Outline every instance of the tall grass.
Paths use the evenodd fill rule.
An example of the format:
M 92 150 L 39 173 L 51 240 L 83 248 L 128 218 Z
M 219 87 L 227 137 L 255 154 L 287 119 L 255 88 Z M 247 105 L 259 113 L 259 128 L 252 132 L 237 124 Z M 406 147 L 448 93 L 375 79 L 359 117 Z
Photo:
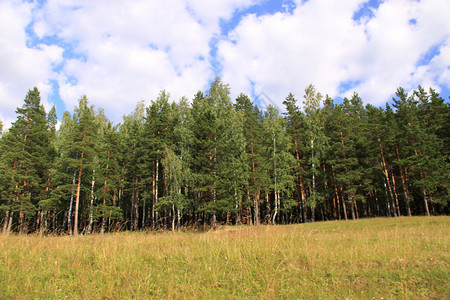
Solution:
M 82 298 L 93 299 L 166 298 L 189 299 L 201 298 L 216 299 L 265 299 L 278 298 L 301 299 L 325 299 L 450 298 L 450 255 L 449 251 L 450 217 L 411 217 L 370 219 L 344 222 L 339 221 L 280 226 L 238 227 L 221 227 L 217 230 L 204 233 L 187 232 L 175 233 L 122 233 L 76 237 L 46 237 L 13 235 L 0 237 L 0 298 L 26 299 L 41 298 Z

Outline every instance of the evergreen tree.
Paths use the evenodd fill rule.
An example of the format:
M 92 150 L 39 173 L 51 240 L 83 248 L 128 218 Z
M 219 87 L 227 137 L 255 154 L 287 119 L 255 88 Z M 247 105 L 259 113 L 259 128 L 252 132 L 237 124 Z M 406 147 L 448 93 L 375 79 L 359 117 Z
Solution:
M 372 202 L 372 209 L 376 214 L 377 216 L 386 215 L 390 215 L 392 212 L 391 208 L 393 196 L 391 185 L 391 181 L 393 169 L 392 169 L 395 159 L 391 153 L 394 148 L 394 144 L 393 133 L 396 129 L 386 122 L 390 109 L 389 107 L 386 112 L 381 108 L 376 108 L 370 105 L 367 105 L 366 110 L 367 110 L 368 120 L 367 124 L 369 135 L 372 138 L 368 141 L 368 145 L 370 156 L 370 163 L 372 172 L 371 176 L 374 180 L 374 181 L 371 193 Z
M 289 93 L 284 102 L 283 102 L 286 107 L 286 113 L 287 125 L 286 130 L 291 139 L 291 151 L 296 161 L 296 166 L 293 172 L 295 179 L 296 186 L 294 195 L 296 195 L 297 202 L 299 203 L 301 212 L 301 218 L 302 222 L 306 222 L 306 190 L 305 177 L 307 174 L 306 168 L 307 162 L 305 159 L 305 153 L 307 152 L 307 148 L 305 142 L 307 140 L 306 135 L 307 134 L 305 118 L 297 104 L 297 100 L 292 93 Z
M 101 218 L 101 225 L 100 232 L 104 234 L 107 224 L 107 220 L 111 221 L 122 220 L 122 210 L 117 205 L 117 200 L 121 171 L 118 158 L 120 145 L 118 132 L 117 130 L 118 126 L 113 126 L 111 122 L 109 120 L 101 127 L 100 138 L 101 136 L 99 150 L 97 179 L 100 183 L 97 192 L 97 197 L 100 201 L 95 209 L 94 214 L 97 218 Z
M 245 191 L 241 202 L 237 211 L 236 219 L 237 223 L 241 223 L 242 207 L 246 207 L 246 213 L 250 220 L 246 222 L 251 224 L 251 205 L 254 211 L 253 216 L 253 224 L 259 225 L 263 216 L 262 212 L 261 203 L 264 198 L 268 199 L 270 180 L 269 174 L 267 173 L 268 163 L 266 157 L 267 151 L 264 142 L 263 117 L 262 113 L 257 106 L 253 104 L 247 95 L 241 94 L 236 99 L 235 108 L 238 112 L 242 112 L 243 128 L 243 132 L 246 146 L 244 153 L 247 165 L 243 170 L 243 178 L 245 178 Z M 270 218 L 270 211 L 266 210 L 266 218 L 268 222 Z
M 338 164 L 339 152 L 342 146 L 340 133 L 341 131 L 341 125 L 343 112 L 342 111 L 342 106 L 338 105 L 335 105 L 333 100 L 328 96 L 324 102 L 325 127 L 324 128 L 329 144 L 326 154 L 326 163 L 324 166 L 325 169 L 326 195 L 332 203 L 330 205 L 329 212 L 334 218 L 339 220 L 343 217 L 347 218 L 346 204 L 343 198 L 342 191 L 343 190 L 342 185 L 337 179 L 336 164 Z
M 138 229 L 139 213 L 139 208 L 138 204 L 140 195 L 139 192 L 139 186 L 141 185 L 140 178 L 151 176 L 154 167 L 145 165 L 146 160 L 150 159 L 150 153 L 151 145 L 144 142 L 145 103 L 141 101 L 137 104 L 133 113 L 128 116 L 123 117 L 124 121 L 119 130 L 120 142 L 120 155 L 121 177 L 118 195 L 119 205 L 130 224 L 132 229 Z M 145 225 L 147 213 L 145 207 L 143 207 L 142 225 Z M 143 196 L 143 204 L 149 198 L 144 191 Z
M 73 121 L 72 117 L 68 111 L 63 114 L 60 128 L 56 133 L 55 145 L 56 153 L 56 158 L 51 170 L 51 183 L 54 187 L 51 192 L 49 197 L 44 205 L 49 209 L 66 211 L 66 215 L 64 216 L 63 225 L 67 225 L 68 230 L 71 234 L 72 227 L 73 207 L 75 192 L 75 179 L 76 171 L 69 164 L 73 158 L 73 153 L 66 151 L 68 149 L 66 145 L 71 142 L 71 133 L 73 129 Z
M 8 134 L 3 137 L 4 141 L 4 149 L 8 150 L 2 153 L 3 166 L 9 170 L 8 175 L 9 179 L 7 185 L 8 190 L 6 203 L 1 207 L 6 210 L 3 231 L 7 233 L 11 230 L 14 213 L 19 212 L 19 231 L 24 232 L 28 231 L 28 218 L 33 217 L 37 209 L 37 204 L 42 199 L 47 165 L 45 159 L 49 150 L 49 136 L 45 110 L 41 104 L 40 94 L 37 87 L 27 93 L 24 101 L 24 105 L 16 110 L 18 116 L 17 121 L 13 123 Z
M 395 121 L 395 125 L 397 129 L 395 137 L 398 162 L 399 166 L 404 169 L 404 177 L 409 176 L 410 178 L 405 179 L 406 182 L 411 181 L 412 186 L 420 189 L 423 196 L 423 208 L 426 214 L 429 215 L 429 211 L 426 186 L 419 187 L 420 181 L 424 175 L 423 170 L 419 166 L 421 163 L 422 158 L 420 153 L 422 144 L 421 139 L 426 138 L 423 125 L 418 118 L 419 114 L 418 104 L 419 100 L 414 97 L 409 97 L 402 87 L 397 89 L 396 98 L 393 98 L 393 105 L 396 110 L 394 115 Z M 423 99 L 420 101 L 428 101 Z
M 166 91 L 161 91 L 156 101 L 152 101 L 151 105 L 147 109 L 143 131 L 143 137 L 140 149 L 141 158 L 139 162 L 140 168 L 143 172 L 136 176 L 142 176 L 148 180 L 143 183 L 148 187 L 151 178 L 152 186 L 152 218 L 153 228 L 159 221 L 159 215 L 164 206 L 157 205 L 161 197 L 167 196 L 167 178 L 161 163 L 164 158 L 166 148 L 173 149 L 173 142 L 175 122 L 174 116 L 173 107 L 169 102 L 170 96 Z M 144 195 L 151 195 L 148 190 Z M 152 174 L 147 172 L 152 170 Z M 138 189 L 135 194 L 138 195 Z M 145 196 L 144 200 L 149 198 Z
M 448 150 L 444 148 L 445 142 L 445 135 L 444 120 L 448 119 L 449 113 L 442 98 L 431 88 L 429 94 L 420 86 L 412 95 L 417 101 L 417 114 L 418 123 L 415 127 L 416 134 L 420 134 L 415 147 L 416 165 L 416 179 L 414 184 L 422 190 L 427 215 L 429 215 L 428 202 L 429 202 L 434 213 L 437 207 L 446 206 L 449 200 L 449 188 L 448 184 L 450 176 L 449 165 L 446 161 Z
M 368 167 L 364 165 L 366 149 L 365 147 L 366 143 L 365 137 L 366 137 L 364 121 L 366 120 L 364 107 L 361 99 L 355 92 L 349 101 L 346 97 L 343 102 L 343 106 L 344 120 L 342 120 L 340 132 L 341 138 L 341 157 L 340 164 L 336 165 L 336 169 L 338 180 L 343 184 L 344 188 L 343 192 L 347 197 L 353 219 L 358 218 L 357 200 L 364 201 L 365 198 L 364 191 L 361 190 L 364 186 L 363 180 L 364 170 Z
M 248 169 L 247 157 L 245 154 L 246 143 L 243 131 L 243 112 L 237 111 L 230 106 L 226 116 L 222 116 L 219 132 L 219 136 L 220 142 L 217 148 L 217 194 L 217 205 L 226 217 L 226 221 L 228 224 L 231 213 L 235 213 L 239 210 L 244 192 L 245 186 L 247 181 Z
M 137 230 L 148 227 L 177 229 L 183 225 L 244 223 L 248 224 L 305 222 L 310 215 L 312 220 L 427 214 L 444 214 L 448 212 L 450 171 L 450 107 L 435 90 L 419 87 L 408 95 L 403 88 L 398 88 L 392 103 L 384 108 L 365 106 L 357 93 L 337 105 L 329 96 L 323 97 L 311 84 L 305 91 L 302 111 L 291 92 L 284 101 L 286 111 L 283 118 L 274 106 L 261 110 L 245 94 L 240 94 L 232 104 L 229 86 L 216 77 L 206 93 L 198 92 L 191 103 L 184 97 L 177 103 L 170 101 L 170 96 L 165 90 L 146 108 L 143 101 L 139 102 L 134 112 L 123 118 L 123 124 L 113 125 L 101 109 L 96 113 L 85 96 L 81 97 L 73 114 L 65 111 L 58 131 L 55 106 L 47 114 L 40 102 L 39 91 L 35 88 L 26 95 L 23 106 L 17 109 L 17 119 L 9 130 L 0 134 L 0 216 L 3 220 L 3 232 L 67 231 L 76 235 L 80 232 L 106 231 L 122 228 Z
M 47 116 L 47 121 L 48 127 L 47 131 L 48 139 L 48 143 L 46 146 L 47 149 L 45 154 L 42 158 L 42 165 L 44 172 L 44 179 L 43 183 L 46 189 L 42 190 L 42 195 L 41 199 L 38 204 L 40 209 L 38 222 L 40 227 L 41 233 L 47 232 L 49 215 L 51 213 L 55 219 L 56 210 L 56 206 L 53 202 L 51 198 L 51 192 L 55 187 L 52 182 L 52 172 L 53 166 L 57 156 L 56 149 L 56 128 L 57 120 L 56 109 L 54 105 L 49 112 Z
M 96 160 L 98 149 L 98 125 L 95 119 L 95 114 L 93 106 L 89 106 L 88 100 L 86 96 L 82 96 L 79 100 L 78 106 L 75 109 L 72 124 L 68 126 L 65 139 L 65 143 L 61 147 L 60 151 L 62 154 L 59 158 L 60 160 L 59 165 L 64 164 L 70 169 L 69 174 L 74 171 L 73 182 L 76 182 L 75 201 L 73 209 L 74 213 L 73 222 L 73 234 L 78 236 L 79 230 L 79 219 L 81 214 L 85 218 L 84 212 L 88 212 L 88 199 L 87 195 L 90 195 L 92 183 L 92 175 Z M 72 228 L 69 228 L 69 232 L 72 233 Z M 69 214 L 68 219 L 73 217 Z

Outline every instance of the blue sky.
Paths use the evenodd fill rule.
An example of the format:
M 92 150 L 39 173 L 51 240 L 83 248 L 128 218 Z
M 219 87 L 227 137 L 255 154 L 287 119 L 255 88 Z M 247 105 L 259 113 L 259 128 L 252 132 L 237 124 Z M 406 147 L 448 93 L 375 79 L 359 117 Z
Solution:
M 450 0 L 345 0 L 283 0 L 265 1 L 243 0 L 182 0 L 152 1 L 143 0 L 123 1 L 40 0 L 36 1 L 2 0 L 0 4 L 0 118 L 7 126 L 16 119 L 15 108 L 21 106 L 28 89 L 36 86 L 40 89 L 43 102 L 46 108 L 56 105 L 59 118 L 64 110 L 72 111 L 81 95 L 85 94 L 93 105 L 104 108 L 108 117 L 115 122 L 120 122 L 123 115 L 132 112 L 137 102 L 144 99 L 148 105 L 165 88 L 175 102 L 184 95 L 190 100 L 198 89 L 205 91 L 213 78 L 219 76 L 230 85 L 232 98 L 243 92 L 265 104 L 274 104 L 283 109 L 282 101 L 291 91 L 301 103 L 305 87 L 313 83 L 317 90 L 338 100 L 357 91 L 365 103 L 381 106 L 390 100 L 399 85 L 410 91 L 420 85 L 437 89 L 447 100 L 450 92 Z

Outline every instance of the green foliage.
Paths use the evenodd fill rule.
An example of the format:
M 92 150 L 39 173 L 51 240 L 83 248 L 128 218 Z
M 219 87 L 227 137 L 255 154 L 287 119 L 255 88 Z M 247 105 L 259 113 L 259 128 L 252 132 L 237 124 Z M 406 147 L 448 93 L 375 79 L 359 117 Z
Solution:
M 17 109 L 17 121 L 0 137 L 0 217 L 3 221 L 3 231 L 42 232 L 102 232 L 119 229 L 135 230 L 165 228 L 180 229 L 184 226 L 231 224 L 291 223 L 332 219 L 448 213 L 450 171 L 449 148 L 450 108 L 434 89 L 427 91 L 420 86 L 409 95 L 400 87 L 394 99 L 384 109 L 364 105 L 357 92 L 337 105 L 329 96 L 324 96 L 312 85 L 307 87 L 301 105 L 290 92 L 283 102 L 286 108 L 283 114 L 272 105 L 262 110 L 245 94 L 241 94 L 233 101 L 230 96 L 230 87 L 217 77 L 206 92 L 199 92 L 192 98 L 171 99 L 169 93 L 163 90 L 146 108 L 145 101 L 140 101 L 132 114 L 123 117 L 123 123 L 115 125 L 109 121 L 100 107 L 97 112 L 83 95 L 73 113 L 64 112 L 58 131 L 56 111 L 54 106 L 47 115 L 40 102 L 39 90 L 29 90 L 22 107 Z
M 2 137 L 3 150 L 1 156 L 1 165 L 4 171 L 2 181 L 3 199 L 2 203 L 4 208 L 9 208 L 9 218 L 12 218 L 13 213 L 19 213 L 19 231 L 28 231 L 28 218 L 32 217 L 38 209 L 38 204 L 46 195 L 46 188 L 48 180 L 49 169 L 53 160 L 54 152 L 52 145 L 52 132 L 46 118 L 46 113 L 40 102 L 40 94 L 37 87 L 27 93 L 22 107 L 17 109 L 17 121 L 13 123 L 8 133 Z M 8 218 L 4 218 L 4 231 L 8 232 L 11 228 L 8 224 Z

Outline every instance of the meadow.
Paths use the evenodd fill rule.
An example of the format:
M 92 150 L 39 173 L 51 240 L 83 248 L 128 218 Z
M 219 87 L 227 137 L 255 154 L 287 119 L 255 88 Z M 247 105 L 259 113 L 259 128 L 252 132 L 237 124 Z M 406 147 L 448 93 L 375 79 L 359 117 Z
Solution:
M 449 250 L 450 216 L 438 217 L 414 217 L 363 219 L 352 221 L 331 221 L 295 225 L 261 226 L 223 226 L 207 232 L 125 232 L 75 237 L 67 236 L 9 235 L 0 237 L 0 299 L 33 299 L 38 298 L 61 299 L 129 299 L 133 298 L 216 299 L 418 299 L 424 298 L 450 299 L 450 254 Z

